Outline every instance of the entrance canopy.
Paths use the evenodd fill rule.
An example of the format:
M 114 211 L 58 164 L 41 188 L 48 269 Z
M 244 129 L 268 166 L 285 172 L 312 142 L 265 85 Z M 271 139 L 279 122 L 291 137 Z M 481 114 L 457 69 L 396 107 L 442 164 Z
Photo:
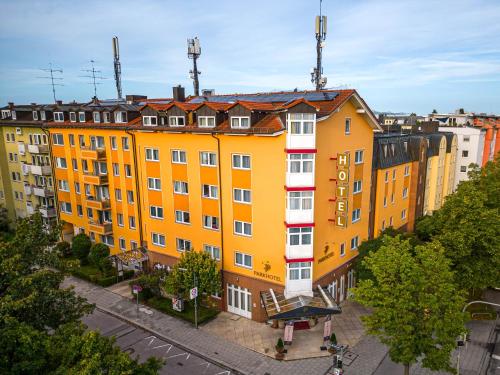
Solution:
M 123 251 L 110 257 L 113 258 L 128 266 L 132 266 L 136 264 L 140 264 L 144 261 L 148 260 L 148 256 L 146 250 L 142 248 L 134 248 L 136 249 L 131 249 L 127 251 Z
M 307 318 L 315 316 L 324 316 L 332 314 L 337 314 L 341 313 L 341 309 L 337 304 L 329 292 L 318 285 L 317 290 L 314 290 L 313 297 L 300 295 L 286 299 L 282 293 L 278 293 L 271 289 L 268 291 L 261 291 L 260 295 L 269 319 L 296 319 Z

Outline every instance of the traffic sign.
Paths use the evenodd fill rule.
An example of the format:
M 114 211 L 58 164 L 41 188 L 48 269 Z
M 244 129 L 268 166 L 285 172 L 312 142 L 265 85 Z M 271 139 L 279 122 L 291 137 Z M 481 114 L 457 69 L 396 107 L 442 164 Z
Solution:
M 198 291 L 197 287 L 193 287 L 195 288 L 190 289 L 190 299 L 194 299 L 195 298 L 198 296 Z
M 133 285 L 132 288 L 133 293 L 136 294 L 137 294 L 142 291 L 142 287 L 139 285 Z

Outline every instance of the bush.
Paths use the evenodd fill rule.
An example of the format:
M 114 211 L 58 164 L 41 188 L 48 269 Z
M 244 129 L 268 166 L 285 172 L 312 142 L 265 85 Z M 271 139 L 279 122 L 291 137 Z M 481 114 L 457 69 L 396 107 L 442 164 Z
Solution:
M 74 237 L 72 243 L 72 251 L 75 256 L 80 260 L 80 264 L 83 265 L 87 264 L 88 260 L 88 257 L 92 244 L 89 237 L 86 234 L 82 233 Z
M 106 244 L 100 243 L 92 245 L 88 258 L 89 262 L 100 270 L 104 274 L 108 274 L 112 266 L 110 261 L 108 258 L 110 254 L 109 248 Z
M 163 278 L 167 276 L 166 271 L 156 270 L 151 273 L 142 275 L 130 283 L 130 285 L 140 285 L 142 289 L 140 296 L 145 299 L 148 299 L 154 296 L 161 297 L 161 291 L 160 287 L 163 282 Z
M 180 312 L 173 310 L 172 303 L 171 299 L 169 299 L 162 297 L 153 297 L 145 301 L 145 304 L 160 311 L 172 316 L 177 317 L 194 324 L 194 305 L 191 301 L 184 300 L 184 311 Z M 213 309 L 198 305 L 198 324 L 201 324 L 215 318 L 220 311 Z
M 71 256 L 71 246 L 68 242 L 64 241 L 63 241 L 56 243 L 55 249 L 58 255 L 62 257 L 67 258 Z

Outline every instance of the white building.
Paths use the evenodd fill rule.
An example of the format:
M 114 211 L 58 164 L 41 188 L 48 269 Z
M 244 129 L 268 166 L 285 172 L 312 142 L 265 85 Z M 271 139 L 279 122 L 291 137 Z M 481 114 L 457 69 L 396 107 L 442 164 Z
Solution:
M 481 167 L 482 161 L 486 130 L 485 129 L 469 126 L 440 126 L 438 131 L 451 132 L 457 135 L 458 149 L 457 153 L 456 168 L 453 190 L 454 191 L 460 181 L 467 180 L 468 178 L 469 164 L 474 163 Z

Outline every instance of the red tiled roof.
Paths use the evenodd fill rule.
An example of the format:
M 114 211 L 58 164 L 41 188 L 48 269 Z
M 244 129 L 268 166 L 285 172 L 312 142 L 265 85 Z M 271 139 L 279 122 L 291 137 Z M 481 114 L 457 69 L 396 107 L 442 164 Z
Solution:
M 270 113 L 256 123 L 252 125 L 250 129 L 235 129 L 231 128 L 229 120 L 227 119 L 218 126 L 217 128 L 219 131 L 235 133 L 260 133 L 271 134 L 283 130 L 284 126 L 280 118 L 277 114 Z
M 288 109 L 293 107 L 301 103 L 307 104 L 308 105 L 316 109 L 317 110 L 319 110 L 319 106 L 318 106 L 307 100 L 303 98 L 299 98 L 301 99 L 297 99 L 287 104 L 284 104 L 278 107 L 277 109 Z
M 225 111 L 233 104 L 228 103 L 214 102 L 202 102 L 204 103 L 200 103 L 195 109 L 195 111 L 204 106 L 206 106 L 216 111 Z
M 239 104 L 240 105 L 250 110 L 252 110 L 271 111 L 276 109 L 276 106 L 271 103 L 267 102 L 262 102 L 242 101 L 237 101 L 231 105 L 226 109 L 230 110 L 229 109 L 234 107 Z

